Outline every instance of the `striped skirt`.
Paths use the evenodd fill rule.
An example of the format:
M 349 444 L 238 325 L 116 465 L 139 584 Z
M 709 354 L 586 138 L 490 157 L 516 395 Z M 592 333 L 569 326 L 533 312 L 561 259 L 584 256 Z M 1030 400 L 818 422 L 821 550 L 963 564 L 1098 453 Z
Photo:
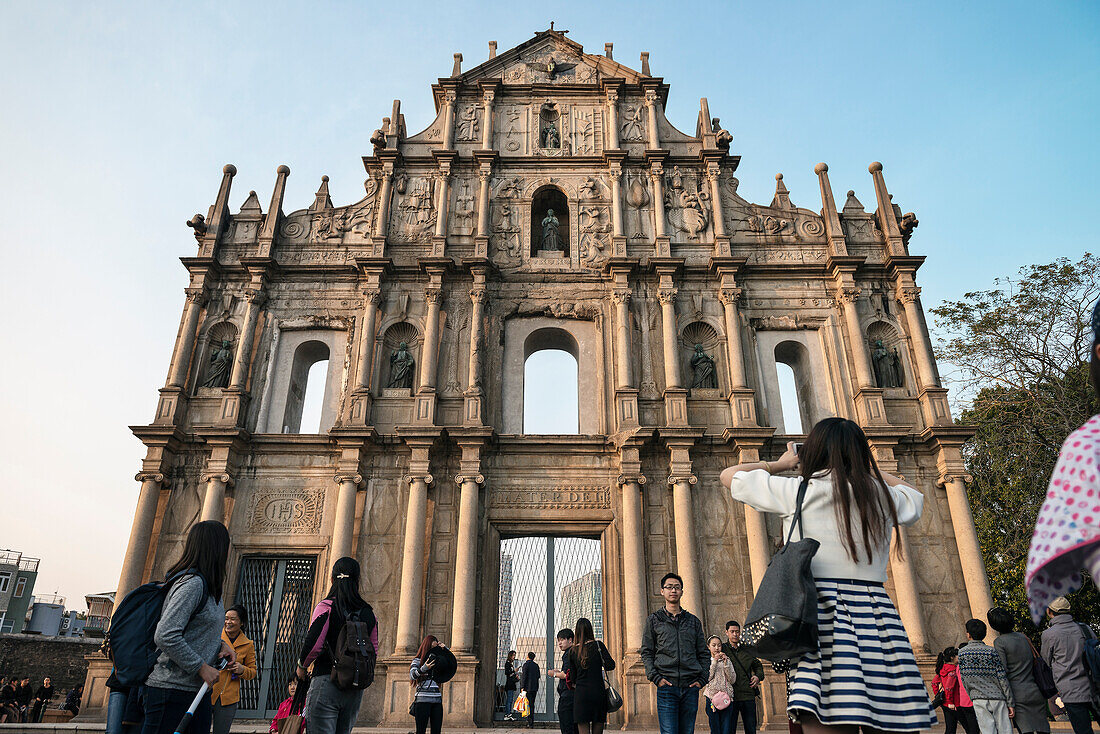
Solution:
M 804 656 L 790 674 L 788 709 L 794 715 L 807 711 L 827 725 L 860 725 L 888 731 L 911 732 L 927 729 L 936 724 L 929 698 L 916 664 L 914 654 L 895 607 L 881 583 L 835 579 L 817 579 L 820 645 L 818 651 Z

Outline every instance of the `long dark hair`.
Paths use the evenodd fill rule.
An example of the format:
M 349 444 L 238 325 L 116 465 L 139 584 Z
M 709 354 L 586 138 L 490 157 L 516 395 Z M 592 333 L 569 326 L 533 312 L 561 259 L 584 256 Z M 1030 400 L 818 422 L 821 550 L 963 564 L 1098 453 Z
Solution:
M 428 655 L 438 641 L 434 635 L 426 635 L 423 639 L 421 644 L 415 656 L 419 661 L 422 667 L 427 661 Z M 410 680 L 410 686 L 415 689 L 419 682 L 418 680 Z
M 589 649 L 588 644 L 594 640 L 594 633 L 591 621 L 587 618 L 581 617 L 576 622 L 574 633 L 574 646 L 572 649 L 581 668 L 587 669 L 588 665 L 588 657 Z
M 215 520 L 208 520 L 194 524 L 189 531 L 181 557 L 166 573 L 166 578 L 170 578 L 175 574 L 192 569 L 197 570 L 205 580 L 207 591 L 217 602 L 221 602 L 226 571 L 230 541 L 230 537 L 225 525 Z
M 949 646 L 939 653 L 937 655 L 935 670 L 936 674 L 939 675 L 944 665 L 948 663 L 955 657 L 958 655 L 958 649 L 952 646 Z
M 360 565 L 355 559 L 346 556 L 338 559 L 333 565 L 330 584 L 326 598 L 332 601 L 332 611 L 336 618 L 341 619 L 352 613 L 370 605 L 362 598 L 359 592 L 360 582 Z
M 1100 401 L 1100 353 L 1100 311 L 1100 300 L 1099 298 L 1093 308 L 1091 319 L 1091 325 L 1093 333 L 1093 342 L 1090 352 L 1090 375 L 1093 387 L 1098 401 Z
M 800 453 L 802 477 L 807 480 L 823 470 L 830 473 L 833 485 L 833 498 L 839 529 L 846 549 L 851 559 L 858 562 L 862 551 L 866 551 L 867 561 L 871 560 L 874 548 L 890 539 L 891 532 L 898 524 L 896 511 L 886 488 L 886 484 L 871 452 L 865 434 L 857 424 L 847 419 L 833 417 L 819 421 L 809 433 Z M 857 521 L 862 530 L 859 545 L 853 533 L 852 512 L 853 504 L 858 514 Z M 902 551 L 899 543 L 897 550 L 899 557 Z

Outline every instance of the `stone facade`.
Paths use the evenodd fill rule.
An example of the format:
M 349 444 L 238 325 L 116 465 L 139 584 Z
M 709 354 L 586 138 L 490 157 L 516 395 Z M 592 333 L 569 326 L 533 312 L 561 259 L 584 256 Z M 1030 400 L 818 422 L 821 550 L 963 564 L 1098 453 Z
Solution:
M 283 213 L 287 168 L 280 165 L 266 214 L 253 191 L 235 215 L 228 208 L 235 167 L 226 166 L 215 204 L 191 222 L 199 253 L 183 259 L 191 278 L 169 374 L 152 423 L 133 430 L 148 448 L 118 599 L 144 580 L 161 577 L 196 519 L 224 519 L 234 540 L 227 589 L 238 588 L 241 559 L 258 554 L 315 556 L 314 602 L 322 595 L 332 560 L 352 553 L 365 568 L 364 591 L 381 618 L 381 675 L 364 700 L 361 723 L 407 723 L 409 659 L 424 633 L 448 640 L 460 660 L 459 674 L 447 688 L 447 725 L 486 724 L 492 719 L 501 537 L 531 534 L 581 535 L 601 539 L 605 640 L 620 666 L 626 726 L 655 726 L 655 699 L 637 655 L 645 615 L 660 604 L 658 579 L 672 569 L 685 577 L 685 604 L 716 631 L 727 618 L 743 618 L 778 538 L 778 522 L 733 502 L 717 481 L 720 470 L 733 463 L 778 457 L 789 437 L 780 412 L 776 363 L 788 364 L 795 373 L 803 421 L 841 414 L 864 425 L 881 466 L 913 480 L 927 495 L 925 517 L 899 537 L 908 552 L 893 563 L 889 587 L 918 652 L 945 647 L 966 618 L 982 615 L 991 603 L 966 497 L 959 448 L 969 431 L 954 425 L 933 357 L 915 278 L 923 257 L 908 254 L 914 219 L 891 202 L 879 163 L 870 166 L 877 204 L 868 212 L 851 192 L 838 208 L 824 164 L 818 164 L 821 210 L 795 207 L 780 175 L 771 204 L 752 204 L 738 195 L 737 154 L 703 98 L 693 131 L 680 132 L 663 115 L 669 86 L 650 72 L 646 53 L 637 72 L 604 55 L 589 54 L 559 31 L 548 30 L 464 73 L 457 53 L 453 73 L 432 86 L 438 116 L 423 132 L 408 134 L 398 101 L 373 136 L 364 198 L 345 207 L 332 204 L 326 177 L 310 207 Z M 579 360 L 579 436 L 523 435 L 523 361 L 543 347 L 565 349 Z M 328 358 L 320 434 L 299 434 L 305 374 Z M 769 719 L 783 717 L 782 677 L 770 675 L 763 707 Z

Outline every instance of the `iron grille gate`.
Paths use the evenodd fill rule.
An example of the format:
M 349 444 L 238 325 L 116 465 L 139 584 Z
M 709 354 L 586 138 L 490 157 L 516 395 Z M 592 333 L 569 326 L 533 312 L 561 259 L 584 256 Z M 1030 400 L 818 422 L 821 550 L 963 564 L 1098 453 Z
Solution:
M 247 557 L 242 559 L 235 602 L 244 605 L 249 615 L 249 623 L 245 633 L 255 644 L 259 673 L 256 679 L 242 682 L 238 715 L 243 718 L 270 718 L 276 713 L 279 703 L 287 696 L 286 687 L 295 667 L 298 654 L 308 628 L 316 562 L 314 557 Z
M 541 536 L 505 539 L 501 542 L 495 718 L 503 721 L 514 699 L 504 691 L 505 680 L 504 669 L 509 650 L 517 650 L 516 669 L 521 670 L 529 652 L 533 652 L 542 674 L 538 692 L 532 704 L 532 714 L 537 721 L 556 721 L 556 680 L 547 676 L 548 669 L 561 667 L 561 654 L 557 651 L 556 632 L 563 627 L 574 628 L 578 617 L 587 617 L 592 622 L 596 638 L 603 639 L 602 573 L 600 541 L 586 538 Z

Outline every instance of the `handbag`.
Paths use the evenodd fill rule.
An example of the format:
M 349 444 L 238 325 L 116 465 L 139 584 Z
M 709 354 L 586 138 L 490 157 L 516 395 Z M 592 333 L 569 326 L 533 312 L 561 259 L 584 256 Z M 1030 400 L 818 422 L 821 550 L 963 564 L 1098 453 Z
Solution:
M 603 674 L 607 704 L 607 712 L 612 713 L 617 711 L 623 706 L 624 702 L 622 697 L 611 684 L 608 678 L 606 670 L 604 670 Z
M 1054 679 L 1053 672 L 1049 665 L 1041 656 L 1029 638 L 1025 636 L 1033 653 L 1032 670 L 1032 675 L 1039 690 L 1045 699 L 1050 699 L 1056 696 L 1058 692 Z
M 279 721 L 277 728 L 277 734 L 300 734 L 304 722 L 301 714 L 292 714 Z
M 731 697 L 723 691 L 717 691 L 711 698 L 711 705 L 713 709 L 719 711 L 724 710 L 730 706 L 732 702 Z
M 779 549 L 770 562 L 751 606 L 742 635 L 743 645 L 750 654 L 773 662 L 790 660 L 818 649 L 817 606 L 817 590 L 811 567 L 811 562 L 820 545 L 818 541 L 804 536 L 802 509 L 809 481 L 803 478 L 798 489 L 795 512 L 785 544 Z M 792 541 L 796 526 L 799 530 L 800 540 Z
M 933 697 L 930 704 L 932 708 L 937 708 L 943 705 L 945 701 L 945 693 L 941 686 L 941 688 Z

